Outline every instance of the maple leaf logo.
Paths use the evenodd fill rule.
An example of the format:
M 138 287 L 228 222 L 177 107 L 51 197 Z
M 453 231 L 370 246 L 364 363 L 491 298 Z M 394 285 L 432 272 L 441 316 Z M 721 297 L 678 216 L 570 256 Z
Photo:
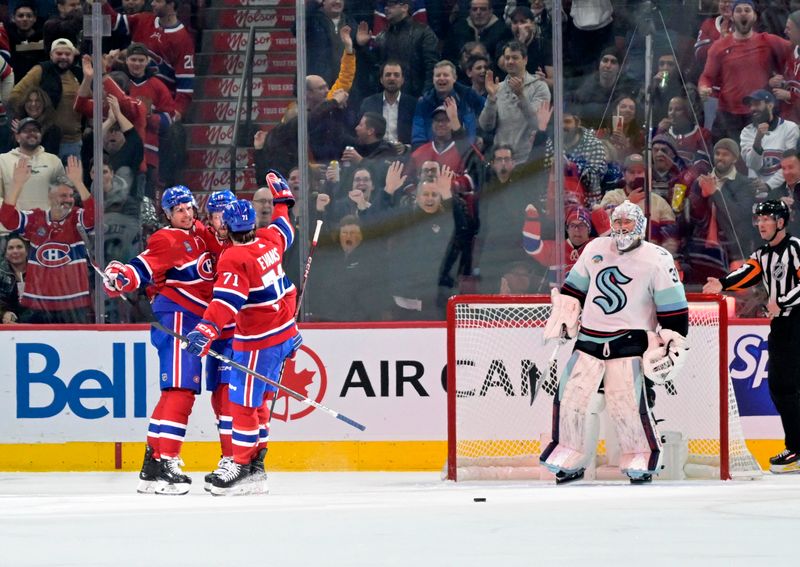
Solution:
M 327 379 L 324 365 L 316 353 L 305 345 L 302 345 L 295 360 L 286 360 L 281 381 L 282 385 L 321 404 L 327 388 Z M 275 406 L 272 417 L 285 422 L 302 418 L 312 412 L 315 408 L 297 401 L 285 391 L 279 389 L 275 402 Z

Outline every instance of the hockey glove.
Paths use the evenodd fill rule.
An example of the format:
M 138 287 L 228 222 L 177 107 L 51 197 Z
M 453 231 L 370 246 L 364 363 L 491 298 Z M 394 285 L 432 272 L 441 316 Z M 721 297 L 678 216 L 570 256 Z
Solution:
M 212 341 L 219 337 L 219 330 L 216 325 L 209 321 L 201 320 L 191 332 L 187 336 L 187 343 L 185 347 L 188 352 L 201 358 L 207 355 Z
M 278 172 L 276 170 L 270 169 L 266 176 L 266 182 L 272 194 L 274 204 L 286 204 L 290 210 L 295 204 L 295 199 L 284 177 Z
M 643 371 L 645 376 L 657 384 L 663 384 L 674 381 L 685 363 L 688 355 L 689 347 L 688 343 L 684 337 L 678 333 L 668 329 L 662 329 L 659 333 L 659 339 L 663 342 L 663 346 L 650 347 L 643 355 Z
M 104 286 L 111 296 L 119 295 L 119 292 L 131 292 L 137 290 L 139 280 L 134 268 L 118 261 L 111 261 L 104 271 L 105 276 L 104 281 Z

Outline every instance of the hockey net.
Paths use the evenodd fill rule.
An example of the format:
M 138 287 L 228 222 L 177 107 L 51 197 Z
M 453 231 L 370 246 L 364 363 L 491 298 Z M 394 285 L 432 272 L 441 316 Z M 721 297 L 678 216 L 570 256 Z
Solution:
M 542 344 L 542 332 L 550 311 L 549 296 L 459 296 L 451 299 L 448 308 L 448 461 L 445 468 L 446 477 L 450 480 L 531 478 L 553 478 L 538 462 L 540 453 L 550 440 L 553 390 L 547 382 L 548 371 L 560 374 L 571 354 L 574 341 L 560 346 Z M 664 442 L 664 469 L 658 478 L 755 478 L 761 475 L 760 467 L 746 447 L 736 400 L 728 372 L 727 349 L 727 303 L 717 296 L 689 294 L 690 309 L 689 358 L 671 393 L 656 385 L 656 400 L 653 411 Z M 606 419 L 602 419 L 596 462 L 587 473 L 588 478 L 614 478 L 616 451 L 612 425 Z

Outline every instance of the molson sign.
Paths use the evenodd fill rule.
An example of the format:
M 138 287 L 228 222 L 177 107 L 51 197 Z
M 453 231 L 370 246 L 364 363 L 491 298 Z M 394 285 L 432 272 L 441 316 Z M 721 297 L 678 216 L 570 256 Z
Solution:
M 269 72 L 277 72 L 294 73 L 296 69 L 296 58 L 294 53 L 276 53 L 264 54 L 255 53 L 253 59 L 252 66 L 254 74 L 261 74 Z M 231 53 L 227 54 L 215 54 L 208 62 L 207 72 L 211 74 L 228 75 L 241 75 L 245 64 L 245 54 L 237 53 Z
M 258 52 L 271 51 L 295 51 L 295 39 L 291 33 L 287 31 L 277 31 L 273 32 L 257 32 L 255 35 L 254 50 Z M 218 32 L 213 32 L 212 43 L 214 49 L 220 52 L 241 51 L 246 51 L 249 36 L 249 32 L 220 31 Z
M 227 149 L 193 149 L 187 151 L 187 169 L 217 169 L 230 167 L 230 151 Z M 236 152 L 236 164 L 237 168 L 246 168 L 252 163 L 252 159 L 248 150 L 241 149 Z
M 249 28 L 252 24 L 261 27 L 271 27 L 286 28 L 290 27 L 295 20 L 293 10 L 285 8 L 276 10 L 262 8 L 255 10 L 247 9 L 225 10 L 220 12 L 218 17 L 217 22 L 219 28 Z
M 282 97 L 291 97 L 294 89 L 293 77 L 289 76 L 272 76 L 267 79 L 259 78 L 253 78 L 253 97 L 267 97 L 271 96 Z M 203 92 L 206 98 L 237 98 L 241 87 L 241 78 L 225 78 L 210 78 L 203 81 Z
M 237 100 L 227 100 L 225 101 L 198 101 L 193 103 L 194 118 L 196 122 L 214 122 L 233 121 L 235 117 Z M 251 114 L 251 119 L 261 122 L 280 122 L 289 101 L 277 100 L 262 100 L 253 102 L 253 106 Z M 245 118 L 244 107 L 241 112 L 241 119 Z

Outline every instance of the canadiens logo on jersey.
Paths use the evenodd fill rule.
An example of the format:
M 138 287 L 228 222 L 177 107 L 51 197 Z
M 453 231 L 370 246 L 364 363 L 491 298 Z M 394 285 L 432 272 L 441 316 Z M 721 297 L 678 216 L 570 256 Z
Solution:
M 601 295 L 596 296 L 592 301 L 601 308 L 606 315 L 610 315 L 621 311 L 627 303 L 627 297 L 621 286 L 631 282 L 631 278 L 622 273 L 617 266 L 612 266 L 604 269 L 599 272 L 596 277 L 596 282 L 597 288 Z
M 205 281 L 213 281 L 215 276 L 213 257 L 209 252 L 203 252 L 198 259 L 197 264 L 198 275 Z
M 70 253 L 71 247 L 67 244 L 50 242 L 42 245 L 36 251 L 36 259 L 39 264 L 45 267 L 52 268 L 63 266 L 71 262 Z

